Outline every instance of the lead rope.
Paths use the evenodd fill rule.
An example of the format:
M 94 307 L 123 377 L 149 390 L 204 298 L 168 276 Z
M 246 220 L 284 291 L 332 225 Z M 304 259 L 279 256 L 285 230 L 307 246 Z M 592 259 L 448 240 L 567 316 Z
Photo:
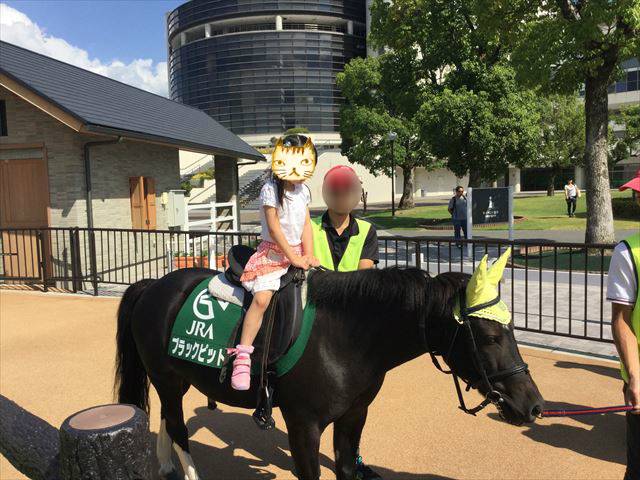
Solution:
M 549 417 L 556 417 L 571 416 L 595 414 L 615 413 L 620 412 L 625 412 L 633 410 L 633 406 L 622 405 L 620 406 L 601 407 L 570 410 L 544 410 L 540 416 L 540 418 Z

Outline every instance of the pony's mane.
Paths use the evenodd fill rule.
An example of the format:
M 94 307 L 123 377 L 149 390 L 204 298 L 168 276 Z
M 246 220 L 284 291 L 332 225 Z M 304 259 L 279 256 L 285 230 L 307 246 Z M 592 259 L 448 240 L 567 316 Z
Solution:
M 407 268 L 390 267 L 382 269 L 370 269 L 351 272 L 316 272 L 310 276 L 309 291 L 309 299 L 317 306 L 336 311 L 347 312 L 354 311 L 367 312 L 371 315 L 408 312 L 420 314 L 435 313 L 441 314 L 452 308 L 452 300 L 459 289 L 465 285 L 469 275 L 456 272 L 449 272 L 433 277 L 423 270 L 412 267 Z

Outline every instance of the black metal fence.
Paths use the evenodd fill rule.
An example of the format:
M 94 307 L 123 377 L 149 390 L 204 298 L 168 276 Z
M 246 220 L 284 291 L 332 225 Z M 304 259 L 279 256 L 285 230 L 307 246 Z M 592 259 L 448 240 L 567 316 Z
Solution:
M 509 305 L 517 329 L 566 337 L 581 338 L 603 342 L 612 342 L 610 327 L 610 306 L 606 301 L 606 277 L 613 245 L 607 244 L 592 245 L 518 240 L 478 239 L 457 241 L 447 237 L 396 237 L 384 236 L 379 238 L 379 268 L 394 266 L 412 266 L 421 268 L 433 275 L 449 271 L 473 272 L 483 255 L 495 261 L 507 248 L 512 247 L 512 255 L 499 288 L 503 299 Z M 226 253 L 232 244 L 257 245 L 259 234 L 240 232 L 189 232 L 134 230 L 130 229 L 45 228 L 41 229 L 0 229 L 0 283 L 39 284 L 44 291 L 54 287 L 97 295 L 120 290 L 143 278 L 157 278 L 177 268 L 200 266 L 221 270 L 226 267 Z

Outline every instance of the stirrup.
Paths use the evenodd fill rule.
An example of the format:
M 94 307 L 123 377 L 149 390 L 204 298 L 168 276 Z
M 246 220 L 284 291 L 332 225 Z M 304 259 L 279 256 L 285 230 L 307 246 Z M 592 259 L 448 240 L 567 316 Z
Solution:
M 275 421 L 272 416 L 272 402 L 273 388 L 270 386 L 260 387 L 258 394 L 258 400 L 257 407 L 252 416 L 259 428 L 263 430 L 272 430 L 275 426 Z

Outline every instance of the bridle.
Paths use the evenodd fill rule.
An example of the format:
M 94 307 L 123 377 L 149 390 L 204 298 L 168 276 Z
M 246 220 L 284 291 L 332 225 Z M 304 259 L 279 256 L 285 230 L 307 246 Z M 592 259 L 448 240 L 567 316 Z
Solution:
M 503 418 L 502 406 L 505 402 L 505 396 L 494 387 L 494 383 L 501 381 L 521 373 L 529 373 L 528 366 L 525 362 L 518 362 L 509 368 L 493 372 L 488 374 L 481 360 L 469 318 L 469 314 L 496 304 L 500 301 L 500 295 L 488 302 L 468 308 L 466 306 L 466 291 L 462 289 L 459 296 L 461 323 L 459 322 L 443 360 L 448 364 L 461 327 L 464 331 L 471 350 L 474 364 L 479 376 L 475 381 L 462 380 L 466 383 L 465 391 L 484 386 L 487 392 L 484 400 L 477 406 L 470 409 L 466 407 L 458 376 L 450 370 L 446 371 L 441 366 L 436 356 L 436 352 L 428 345 L 426 326 L 426 318 L 420 318 L 420 327 L 423 333 L 422 337 L 424 345 L 437 369 L 446 374 L 452 375 L 460 404 L 459 408 L 467 414 L 474 415 L 490 404 L 494 404 Z

